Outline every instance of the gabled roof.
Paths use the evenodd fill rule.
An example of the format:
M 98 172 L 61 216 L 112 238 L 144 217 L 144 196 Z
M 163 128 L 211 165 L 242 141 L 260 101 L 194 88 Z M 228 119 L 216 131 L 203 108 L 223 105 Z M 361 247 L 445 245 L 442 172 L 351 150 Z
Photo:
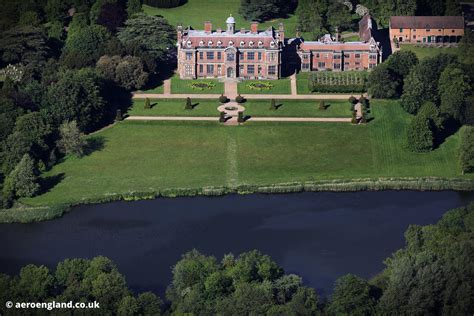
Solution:
M 337 42 L 333 41 L 329 42 L 315 41 L 311 41 L 303 42 L 300 46 L 300 50 L 305 51 L 337 51 L 335 52 L 344 51 L 351 51 L 355 50 L 360 51 L 369 51 L 378 52 L 380 48 L 372 37 L 368 42 Z
M 429 28 L 438 29 L 446 28 L 449 29 L 464 29 L 464 17 L 460 16 L 392 16 L 390 19 L 390 28 L 401 28 L 424 29 L 431 29 Z
M 374 25 L 371 17 L 370 14 L 366 14 L 359 22 L 359 36 L 360 40 L 364 42 L 368 42 L 373 35 L 372 33 Z

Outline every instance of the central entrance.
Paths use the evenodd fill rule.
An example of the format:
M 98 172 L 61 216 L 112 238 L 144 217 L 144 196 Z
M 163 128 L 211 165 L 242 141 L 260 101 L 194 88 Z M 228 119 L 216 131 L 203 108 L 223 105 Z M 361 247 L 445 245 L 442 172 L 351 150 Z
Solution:
M 227 78 L 234 78 L 234 76 L 235 72 L 233 67 L 229 67 L 227 70 Z

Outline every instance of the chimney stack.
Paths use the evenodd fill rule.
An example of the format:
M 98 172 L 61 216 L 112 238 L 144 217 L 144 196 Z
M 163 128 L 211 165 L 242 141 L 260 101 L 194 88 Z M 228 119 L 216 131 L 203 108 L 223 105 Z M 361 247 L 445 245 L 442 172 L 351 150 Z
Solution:
M 204 31 L 208 34 L 212 33 L 212 23 L 210 21 L 206 21 L 204 24 Z
M 220 28 L 219 28 L 215 31 L 219 34 L 223 33 L 222 32 L 222 29 Z
M 182 25 L 178 25 L 177 28 L 177 37 L 178 43 L 180 43 L 182 39 L 183 35 L 183 27 Z
M 256 34 L 258 33 L 258 29 L 259 23 L 257 22 L 252 22 L 251 25 L 251 32 L 252 34 Z
M 240 33 L 243 34 L 244 34 L 246 30 L 244 29 L 246 28 L 241 28 Z

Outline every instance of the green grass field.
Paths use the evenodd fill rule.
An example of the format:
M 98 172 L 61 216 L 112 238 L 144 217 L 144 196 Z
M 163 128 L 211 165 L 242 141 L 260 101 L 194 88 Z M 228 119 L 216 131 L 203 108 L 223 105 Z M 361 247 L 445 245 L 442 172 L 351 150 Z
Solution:
M 215 79 L 203 79 L 187 80 L 181 79 L 176 75 L 171 78 L 171 93 L 174 94 L 220 94 L 224 93 L 224 84 Z M 215 85 L 210 89 L 202 89 L 193 88 L 193 84 L 206 83 L 211 83 Z
M 152 15 L 162 15 L 168 20 L 171 25 L 175 26 L 179 24 L 186 26 L 190 25 L 195 29 L 203 29 L 204 21 L 212 21 L 214 30 L 219 27 L 225 29 L 226 27 L 225 22 L 230 13 L 236 18 L 236 29 L 245 28 L 250 29 L 250 21 L 247 21 L 239 14 L 240 0 L 188 0 L 186 4 L 175 8 L 168 9 L 156 8 L 145 5 L 142 7 L 146 13 Z M 296 17 L 292 15 L 286 19 L 277 19 L 260 24 L 260 29 L 265 29 L 271 26 L 278 28 L 278 23 L 283 22 L 285 27 L 285 32 L 287 37 L 294 37 L 297 23 Z
M 297 93 L 300 94 L 313 94 L 313 93 L 309 91 L 309 87 L 308 85 L 310 73 L 306 72 L 301 72 L 296 75 L 297 83 Z
M 335 117 L 344 117 L 348 118 L 351 117 L 350 106 L 349 102 L 337 100 L 325 101 L 326 110 L 319 110 L 319 101 L 313 100 L 276 100 L 277 110 L 270 110 L 271 100 L 249 100 L 243 105 L 246 109 L 244 113 L 246 115 L 257 117 Z
M 140 90 L 136 92 L 143 93 L 148 93 L 159 94 L 163 94 L 164 92 L 164 88 L 163 84 L 160 84 L 160 85 L 153 88 L 152 88 L 145 90 Z
M 133 105 L 127 114 L 131 116 L 215 116 L 219 116 L 217 108 L 220 104 L 217 99 L 213 100 L 205 100 L 201 99 L 197 100 L 191 100 L 194 108 L 190 110 L 185 109 L 186 99 L 170 99 L 150 100 L 152 107 L 151 109 L 144 109 L 144 100 L 140 99 L 133 99 Z
M 238 84 L 238 92 L 241 94 L 291 94 L 291 83 L 289 79 L 282 79 L 280 80 L 249 80 L 243 81 Z M 251 86 L 252 83 L 256 84 L 261 83 L 271 85 L 271 89 L 252 89 Z
M 449 54 L 457 54 L 458 49 L 455 47 L 444 47 L 440 48 L 434 47 L 422 47 L 409 44 L 402 44 L 400 47 L 402 51 L 413 51 L 417 56 L 420 60 L 423 59 L 436 56 L 437 55 L 442 53 Z
M 267 184 L 298 181 L 392 177 L 439 177 L 469 179 L 473 178 L 460 175 L 457 162 L 458 134 L 452 136 L 433 152 L 421 154 L 408 152 L 403 146 L 405 129 L 410 118 L 395 101 L 381 101 L 373 100 L 372 113 L 375 119 L 367 125 L 356 126 L 342 123 L 250 123 L 236 127 L 229 127 L 209 122 L 122 122 L 91 137 L 102 139 L 105 147 L 81 159 L 69 158 L 56 166 L 44 176 L 62 175 L 63 179 L 46 194 L 22 201 L 30 205 L 54 205 L 60 203 L 77 203 L 81 201 L 102 198 L 120 193 L 160 190 L 161 189 L 212 186 L 233 186 L 245 184 Z

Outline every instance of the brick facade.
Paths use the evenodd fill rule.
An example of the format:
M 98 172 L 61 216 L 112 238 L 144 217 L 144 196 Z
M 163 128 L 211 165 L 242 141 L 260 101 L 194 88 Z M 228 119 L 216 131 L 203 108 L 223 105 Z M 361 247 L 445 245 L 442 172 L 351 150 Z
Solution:
M 375 41 L 374 34 L 376 27 L 370 15 L 366 14 L 359 23 L 359 36 L 362 41 L 356 42 L 340 42 L 337 35 L 333 39 L 328 33 L 318 41 L 309 41 L 303 42 L 299 45 L 298 52 L 301 62 L 301 72 L 332 70 L 330 71 L 336 71 L 361 70 L 368 70 L 373 68 L 381 62 L 382 55 L 382 51 L 379 43 Z
M 389 34 L 391 40 L 396 40 L 399 42 L 424 43 L 452 43 L 459 42 L 464 34 L 464 18 L 461 16 L 395 16 L 390 19 L 389 29 L 390 27 Z
M 182 26 L 178 26 L 178 71 L 181 79 L 210 78 L 230 78 L 253 79 L 279 79 L 281 75 L 281 54 L 284 43 L 284 27 L 280 23 L 278 31 L 271 27 L 264 31 L 258 31 L 258 22 L 252 22 L 249 30 L 242 29 L 238 31 L 235 30 L 235 19 L 231 16 L 226 20 L 227 30 L 218 29 L 213 31 L 211 22 L 204 22 L 204 30 L 194 30 L 190 28 L 184 30 Z

